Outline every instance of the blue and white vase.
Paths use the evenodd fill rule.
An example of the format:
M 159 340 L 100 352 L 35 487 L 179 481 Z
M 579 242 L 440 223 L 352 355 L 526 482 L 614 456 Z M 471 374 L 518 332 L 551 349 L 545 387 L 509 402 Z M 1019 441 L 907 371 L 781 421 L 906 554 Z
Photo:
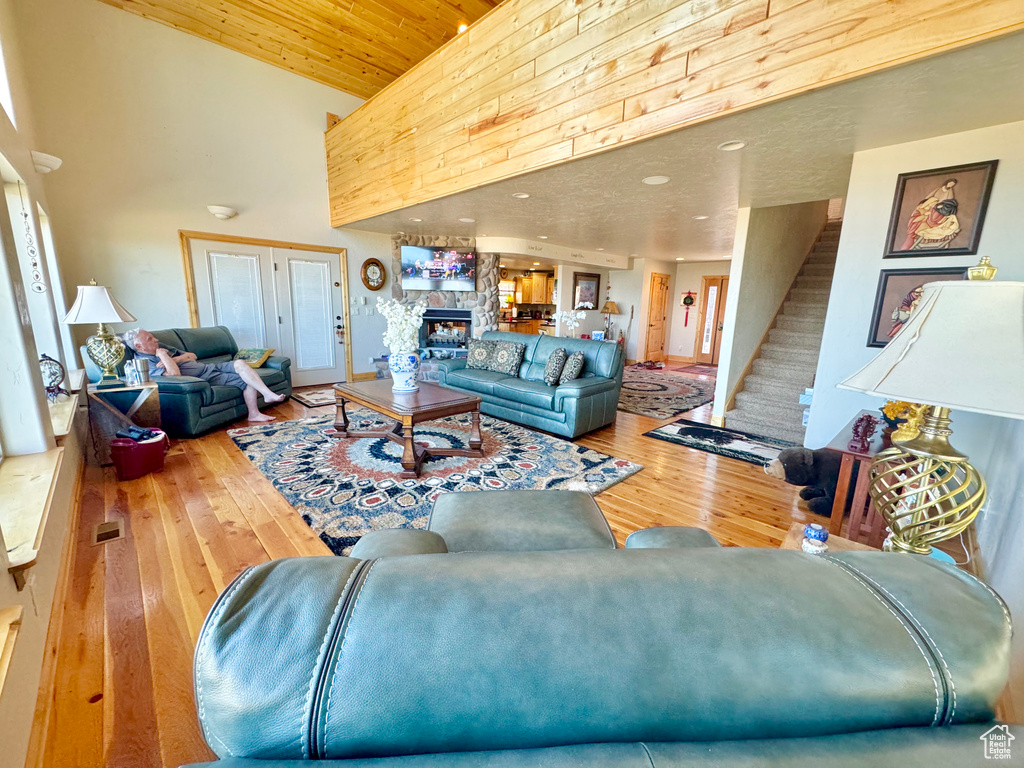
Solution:
M 420 354 L 414 353 L 392 353 L 387 360 L 393 383 L 393 392 L 408 393 L 419 391 L 418 376 L 420 368 Z

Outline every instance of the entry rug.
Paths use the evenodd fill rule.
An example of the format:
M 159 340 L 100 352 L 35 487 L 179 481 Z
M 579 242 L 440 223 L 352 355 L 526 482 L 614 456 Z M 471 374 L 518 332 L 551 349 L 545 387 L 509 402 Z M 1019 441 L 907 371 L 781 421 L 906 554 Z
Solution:
M 675 443 L 699 450 L 755 464 L 762 465 L 776 458 L 784 448 L 797 447 L 795 443 L 756 435 L 681 419 L 645 433 L 647 436 Z
M 424 462 L 422 475 L 418 479 L 400 480 L 402 445 L 383 438 L 332 439 L 334 415 L 232 429 L 228 434 L 336 555 L 347 554 L 360 537 L 374 530 L 388 528 L 425 528 L 434 499 L 447 492 L 485 492 L 489 490 L 541 489 L 581 490 L 595 494 L 642 470 L 642 465 L 596 452 L 583 446 L 484 415 L 481 420 L 485 456 L 481 458 L 457 457 L 431 457 Z M 463 414 L 417 425 L 416 441 L 425 447 L 468 448 L 471 415 Z M 365 408 L 353 408 L 348 411 L 351 431 L 387 429 L 395 423 Z
M 314 389 L 292 392 L 292 399 L 297 401 L 307 407 L 320 407 L 330 405 L 335 405 L 336 401 L 334 391 L 332 386 Z
M 619 401 L 618 410 L 664 420 L 709 403 L 714 399 L 715 381 L 697 378 L 693 376 L 669 373 L 662 370 L 644 370 L 632 367 L 625 369 Z

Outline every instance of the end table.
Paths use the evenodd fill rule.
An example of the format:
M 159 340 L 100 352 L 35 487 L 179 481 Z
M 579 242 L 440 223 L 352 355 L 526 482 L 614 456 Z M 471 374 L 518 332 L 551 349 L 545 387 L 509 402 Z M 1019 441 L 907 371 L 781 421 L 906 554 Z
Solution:
M 131 425 L 149 428 L 160 428 L 161 416 L 157 384 L 153 381 L 140 384 L 98 389 L 93 383 L 88 386 L 88 401 L 93 460 L 101 466 L 111 465 L 110 441 L 115 438 L 117 432 Z

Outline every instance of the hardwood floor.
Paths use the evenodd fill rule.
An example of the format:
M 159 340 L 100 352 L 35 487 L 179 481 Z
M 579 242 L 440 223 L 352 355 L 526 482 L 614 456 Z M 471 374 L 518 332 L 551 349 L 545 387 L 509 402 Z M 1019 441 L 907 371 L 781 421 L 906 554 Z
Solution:
M 74 552 L 61 636 L 49 651 L 56 654 L 52 708 L 39 765 L 123 768 L 170 767 L 214 758 L 200 736 L 192 695 L 192 654 L 202 622 L 218 593 L 245 567 L 278 557 L 329 555 L 328 549 L 222 431 L 198 439 L 174 442 L 163 471 L 131 482 L 116 483 L 112 470 L 87 467 L 80 504 L 81 523 Z M 633 530 L 656 525 L 687 525 L 705 528 L 726 545 L 778 547 L 792 521 L 818 519 L 800 507 L 795 488 L 767 478 L 761 468 L 642 436 L 645 431 L 667 422 L 620 412 L 616 424 L 579 440 L 590 448 L 645 464 L 645 469 L 596 497 L 620 542 Z M 96 523 L 123 519 L 126 539 L 98 546 L 89 541 Z M 291 401 L 269 411 L 285 420 L 331 411 L 330 407 L 311 409 Z M 710 405 L 686 414 L 689 419 L 708 421 Z

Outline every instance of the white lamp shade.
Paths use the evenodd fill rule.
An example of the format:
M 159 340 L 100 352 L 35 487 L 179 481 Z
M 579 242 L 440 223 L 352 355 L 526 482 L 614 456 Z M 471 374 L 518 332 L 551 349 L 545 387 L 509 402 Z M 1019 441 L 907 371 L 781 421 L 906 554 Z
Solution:
M 73 324 L 127 322 L 137 320 L 110 293 L 106 287 L 94 285 L 78 286 L 78 292 L 75 302 L 62 322 L 66 324 Z
M 980 281 L 931 282 L 925 286 L 918 306 L 904 327 L 872 361 L 841 383 L 839 387 L 881 397 L 1006 417 L 1024 418 L 1024 282 Z

